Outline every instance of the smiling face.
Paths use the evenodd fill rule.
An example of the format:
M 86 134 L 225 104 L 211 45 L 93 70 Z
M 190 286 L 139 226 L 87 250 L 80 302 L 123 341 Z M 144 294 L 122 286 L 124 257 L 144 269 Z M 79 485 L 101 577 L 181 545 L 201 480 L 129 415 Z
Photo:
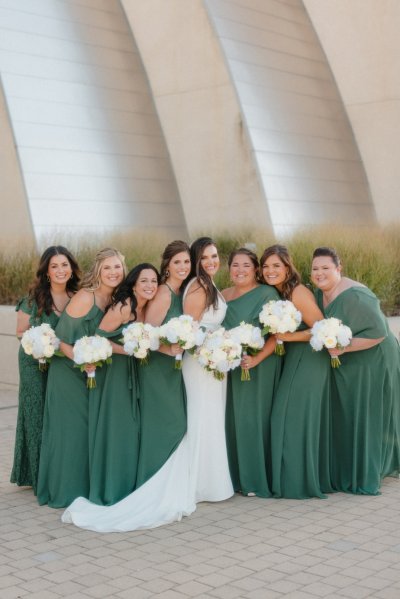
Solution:
M 288 276 L 289 270 L 287 266 L 283 262 L 278 255 L 274 254 L 266 258 L 266 259 L 262 267 L 262 274 L 264 281 L 268 284 L 276 287 L 280 290 L 282 287 Z
M 191 267 L 190 256 L 188 252 L 183 251 L 174 255 L 171 259 L 168 265 L 169 276 L 168 278 L 181 283 L 187 278 L 190 272 Z
M 48 267 L 47 274 L 50 279 L 50 285 L 66 285 L 71 276 L 72 272 L 71 264 L 66 256 L 61 254 L 51 256 Z
M 245 288 L 254 286 L 255 281 L 256 277 L 256 270 L 254 265 L 250 257 L 245 254 L 236 254 L 233 259 L 231 263 L 229 271 L 231 280 L 235 286 Z
M 144 305 L 147 301 L 151 300 L 155 296 L 158 286 L 158 282 L 157 275 L 155 271 L 151 269 L 143 269 L 140 273 L 138 279 L 133 287 L 133 291 L 137 299 L 138 305 Z
M 330 256 L 318 256 L 313 259 L 311 271 L 311 280 L 316 286 L 324 292 L 329 292 L 341 281 L 341 266 L 336 265 Z
M 220 261 L 217 249 L 215 245 L 211 244 L 205 247 L 201 255 L 200 264 L 204 271 L 212 278 L 214 277 L 218 270 L 220 265 Z
M 100 275 L 100 281 L 102 285 L 113 288 L 117 287 L 120 284 L 124 277 L 124 271 L 122 263 L 120 259 L 116 255 L 111 257 L 105 258 L 101 266 Z

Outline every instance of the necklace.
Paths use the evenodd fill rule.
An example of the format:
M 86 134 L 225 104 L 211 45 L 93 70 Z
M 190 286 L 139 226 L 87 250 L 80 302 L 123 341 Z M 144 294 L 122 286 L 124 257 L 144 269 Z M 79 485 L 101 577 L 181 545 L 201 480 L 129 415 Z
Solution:
M 70 296 L 67 295 L 67 300 L 64 305 L 62 309 L 59 308 L 56 304 L 54 300 L 54 298 L 52 294 L 51 293 L 52 300 L 52 304 L 55 309 L 55 311 L 61 314 L 65 308 L 66 304 L 67 304 L 69 299 L 70 299 Z

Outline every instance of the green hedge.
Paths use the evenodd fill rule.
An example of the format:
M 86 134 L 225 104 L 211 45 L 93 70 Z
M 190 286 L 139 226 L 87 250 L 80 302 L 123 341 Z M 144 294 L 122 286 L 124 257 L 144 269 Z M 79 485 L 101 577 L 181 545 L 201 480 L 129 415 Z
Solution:
M 297 232 L 295 235 L 276 241 L 286 244 L 289 249 L 305 283 L 309 283 L 309 276 L 312 252 L 315 247 L 322 245 L 334 246 L 341 256 L 344 274 L 365 284 L 373 290 L 381 300 L 382 307 L 387 314 L 400 314 L 400 225 L 387 228 L 320 227 Z M 169 239 L 162 235 L 133 233 L 127 234 L 98 237 L 89 244 L 86 240 L 60 241 L 75 253 L 83 271 L 88 267 L 98 249 L 107 246 L 117 247 L 125 256 L 129 268 L 142 261 L 149 261 L 159 266 L 161 253 Z M 3 247 L 0 251 L 0 304 L 14 304 L 18 298 L 25 294 L 30 283 L 33 279 L 39 256 L 39 252 L 28 247 L 11 250 Z M 222 267 L 217 278 L 217 285 L 222 288 L 229 285 L 229 277 L 226 265 L 226 259 L 232 249 L 249 244 L 254 244 L 256 253 L 260 256 L 265 247 L 276 242 L 269 232 L 258 231 L 234 235 L 224 234 L 214 236 L 221 256 Z

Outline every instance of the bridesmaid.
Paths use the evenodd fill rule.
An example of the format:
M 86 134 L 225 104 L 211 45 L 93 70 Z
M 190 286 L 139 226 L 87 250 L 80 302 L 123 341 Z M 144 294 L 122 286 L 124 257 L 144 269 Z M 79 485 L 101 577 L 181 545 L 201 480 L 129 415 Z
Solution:
M 86 374 L 74 367 L 73 356 L 73 344 L 80 338 L 86 335 L 94 335 L 107 307 L 112 300 L 113 293 L 122 280 L 125 272 L 124 257 L 116 250 L 109 247 L 98 252 L 91 269 L 84 279 L 80 291 L 75 295 L 62 315 L 55 331 L 61 342 L 61 349 L 66 357 L 56 360 L 50 365 L 45 405 L 42 446 L 39 471 L 38 490 L 38 504 L 47 504 L 52 507 L 66 507 L 77 496 L 89 496 L 89 456 L 93 441 L 93 434 L 98 414 L 98 402 L 89 402 L 90 391 L 86 387 Z M 96 374 L 97 384 L 100 386 L 105 373 L 100 369 Z M 87 365 L 86 372 L 96 369 L 93 365 Z
M 159 352 L 151 352 L 148 365 L 139 367 L 139 402 L 141 418 L 141 434 L 136 486 L 140 486 L 155 474 L 179 445 L 186 431 L 186 397 L 182 375 L 182 371 L 174 368 L 175 356 L 182 352 L 178 345 L 161 346 Z M 168 244 L 163 253 L 160 271 L 161 283 L 153 300 L 150 301 L 146 311 L 146 322 L 158 326 L 182 314 L 182 300 L 181 289 L 183 283 L 190 273 L 190 252 L 187 243 L 178 240 Z
M 303 321 L 297 332 L 277 335 L 286 344 L 286 350 L 281 377 L 274 400 L 271 421 L 272 455 L 272 489 L 274 497 L 296 498 L 325 497 L 324 493 L 333 491 L 330 484 L 329 446 L 330 440 L 329 400 L 330 396 L 330 358 L 325 352 L 313 352 L 309 343 L 311 326 L 323 317 L 312 292 L 303 285 L 286 247 L 281 245 L 273 245 L 265 250 L 260 260 L 262 276 L 266 283 L 276 288 L 283 300 L 290 300 L 302 314 Z
M 271 497 L 271 453 L 270 422 L 273 396 L 278 384 L 282 359 L 274 354 L 275 338 L 269 337 L 263 348 L 256 356 L 245 356 L 241 365 L 251 371 L 251 381 L 241 382 L 241 370 L 237 369 L 229 373 L 228 380 L 226 419 L 226 429 L 229 463 L 234 489 L 248 496 Z M 278 300 L 279 296 L 275 289 L 268 285 L 259 285 L 257 278 L 259 264 L 257 256 L 245 247 L 231 253 L 228 261 L 230 276 L 233 286 L 223 291 L 223 295 L 228 304 L 227 314 L 223 324 L 228 329 L 234 328 L 244 321 L 255 326 L 261 326 L 259 322 L 259 314 L 264 304 L 271 300 Z
M 136 369 L 136 360 L 126 354 L 120 342 L 124 328 L 133 322 L 144 322 L 146 304 L 155 296 L 158 285 L 158 272 L 152 264 L 142 263 L 132 269 L 116 291 L 113 301 L 102 320 L 97 331 L 99 335 L 109 338 L 113 346 L 112 364 L 106 367 L 104 384 L 94 390 L 100 395 L 100 406 L 90 471 L 90 493 L 89 498 L 92 502 L 103 505 L 114 504 L 132 492 L 135 486 L 139 447 L 140 419 L 138 400 L 138 387 Z
M 340 356 L 342 366 L 332 370 L 333 387 L 332 406 L 332 483 L 335 490 L 352 493 L 379 495 L 381 480 L 386 476 L 400 472 L 400 355 L 398 342 L 390 331 L 386 320 L 380 309 L 378 298 L 364 285 L 341 275 L 341 265 L 337 253 L 331 248 L 321 247 L 314 250 L 312 266 L 312 279 L 317 288 L 317 301 L 325 316 L 338 318 L 353 331 L 353 338 L 350 345 L 342 350 L 329 350 L 330 356 Z
M 32 326 L 38 326 L 47 322 L 54 330 L 60 316 L 73 294 L 77 291 L 80 275 L 78 264 L 70 252 L 64 246 L 51 246 L 45 250 L 41 257 L 34 282 L 27 296 L 17 303 L 17 337 L 21 338 L 24 332 Z M 18 357 L 20 378 L 18 413 L 13 466 L 10 481 L 20 486 L 31 486 L 36 495 L 40 452 L 47 373 L 39 370 L 37 360 L 26 354 L 20 345 Z

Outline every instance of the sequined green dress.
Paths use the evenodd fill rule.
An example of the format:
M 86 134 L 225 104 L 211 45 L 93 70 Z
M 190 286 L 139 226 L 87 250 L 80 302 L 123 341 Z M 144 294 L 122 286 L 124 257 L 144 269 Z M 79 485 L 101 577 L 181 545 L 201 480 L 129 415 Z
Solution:
M 234 489 L 244 494 L 253 493 L 261 497 L 268 497 L 272 496 L 271 489 L 271 415 L 273 399 L 279 380 L 282 362 L 279 356 L 272 354 L 250 371 L 251 381 L 241 381 L 241 369 L 237 368 L 228 374 L 228 384 L 226 414 L 226 431 L 229 465 Z M 223 325 L 227 329 L 235 328 L 243 321 L 260 327 L 259 314 L 264 304 L 271 300 L 279 300 L 279 296 L 274 287 L 261 285 L 236 299 L 228 302 L 227 312 Z
M 86 386 L 86 374 L 74 366 L 74 362 L 66 357 L 53 359 L 49 369 L 45 408 L 37 495 L 39 504 L 47 504 L 56 508 L 68 506 L 77 496 L 89 497 L 89 455 L 92 451 L 92 446 L 99 410 L 99 401 Z M 64 311 L 55 330 L 58 338 L 65 343 L 72 345 L 81 337 L 94 335 L 104 313 L 94 304 L 85 317 L 73 318 Z M 96 369 L 96 386 L 101 387 L 104 376 L 104 367 Z
M 147 365 L 138 365 L 139 379 L 139 401 L 141 420 L 140 447 L 136 486 L 138 487 L 155 474 L 163 465 L 178 446 L 186 432 L 187 425 L 186 408 L 186 397 L 182 371 L 174 368 L 175 358 L 156 351 L 150 352 L 149 360 Z M 171 304 L 163 323 L 182 314 L 182 298 L 171 291 Z
M 17 424 L 15 440 L 14 459 L 10 481 L 20 486 L 31 486 L 36 495 L 43 422 L 43 416 L 47 379 L 47 371 L 43 372 L 39 370 L 38 361 L 25 353 L 20 345 L 18 354 L 19 372 L 19 394 Z M 37 307 L 36 302 L 28 303 L 28 298 L 24 298 L 16 305 L 16 311 L 21 311 L 30 315 L 29 326 L 38 326 L 47 322 L 54 330 L 60 318 L 53 310 L 49 315 L 43 312 L 39 317 L 37 313 Z

